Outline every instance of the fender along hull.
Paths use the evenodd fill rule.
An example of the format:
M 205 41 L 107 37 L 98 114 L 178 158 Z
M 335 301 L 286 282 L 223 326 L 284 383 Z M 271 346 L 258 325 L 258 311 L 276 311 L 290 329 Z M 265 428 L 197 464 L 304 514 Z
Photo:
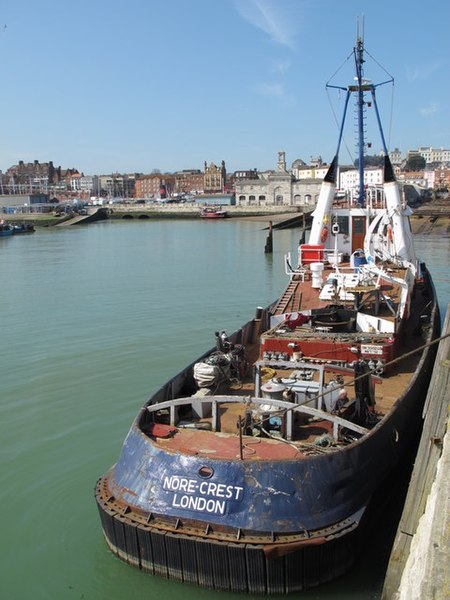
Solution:
M 331 528 L 311 542 L 299 539 L 288 544 L 270 544 L 271 552 L 263 541 L 251 543 L 242 539 L 208 539 L 204 536 L 196 536 L 194 530 L 180 533 L 175 524 L 160 523 L 157 517 L 148 520 L 142 515 L 120 513 L 112 500 L 107 501 L 104 495 L 106 480 L 99 480 L 96 493 L 105 539 L 110 550 L 122 560 L 151 574 L 182 582 L 223 591 L 260 594 L 284 594 L 306 590 L 331 580 L 347 571 L 353 565 L 359 545 L 359 530 L 353 529 L 354 523 L 349 519 L 347 536 L 335 539 Z

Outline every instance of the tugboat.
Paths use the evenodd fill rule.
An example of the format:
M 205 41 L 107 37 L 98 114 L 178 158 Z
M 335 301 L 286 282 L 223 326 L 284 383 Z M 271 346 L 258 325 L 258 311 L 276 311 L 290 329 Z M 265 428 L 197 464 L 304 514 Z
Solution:
M 289 283 L 277 303 L 257 310 L 255 317 L 233 335 L 217 330 L 214 347 L 168 382 L 149 399 L 132 424 L 118 460 L 97 482 L 95 494 L 107 545 L 119 558 L 152 574 L 216 589 L 255 594 L 281 594 L 306 590 L 343 574 L 354 563 L 377 492 L 405 455 L 421 427 L 421 413 L 433 365 L 440 318 L 433 284 L 426 266 L 416 258 L 408 221 L 409 209 L 402 202 L 379 120 L 375 86 L 363 76 L 364 42 L 358 35 L 353 53 L 357 77 L 345 90 L 346 99 L 337 152 L 325 177 L 314 213 L 309 243 L 299 245 L 295 263 L 289 255 L 284 261 Z M 359 123 L 359 191 L 350 198 L 337 194 L 338 156 L 349 98 L 355 93 Z M 384 151 L 384 185 L 375 192 L 365 186 L 363 142 L 366 96 L 374 106 Z

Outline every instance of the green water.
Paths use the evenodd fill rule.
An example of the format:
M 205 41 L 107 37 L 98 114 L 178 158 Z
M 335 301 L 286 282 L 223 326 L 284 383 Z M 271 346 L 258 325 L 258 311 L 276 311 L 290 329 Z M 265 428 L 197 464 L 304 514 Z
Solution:
M 0 307 L 1 311 L 0 394 L 0 433 L 1 447 L 0 484 L 1 529 L 0 596 L 1 600 L 140 599 L 230 597 L 236 596 L 169 582 L 123 564 L 108 551 L 103 539 L 93 493 L 96 479 L 117 459 L 123 439 L 139 407 L 156 388 L 214 343 L 214 331 L 227 328 L 230 333 L 254 314 L 255 307 L 274 300 L 286 284 L 282 257 L 287 250 L 295 251 L 299 233 L 292 230 L 275 232 L 273 256 L 263 255 L 266 233 L 259 222 L 156 221 L 108 222 L 62 229 L 42 229 L 32 235 L 0 239 Z M 371 560 L 338 581 L 300 596 L 305 599 L 379 598 L 388 543 L 383 537 L 370 542 Z M 450 298 L 447 266 L 450 262 L 450 245 L 447 239 L 417 238 L 417 251 L 432 268 L 444 311 Z

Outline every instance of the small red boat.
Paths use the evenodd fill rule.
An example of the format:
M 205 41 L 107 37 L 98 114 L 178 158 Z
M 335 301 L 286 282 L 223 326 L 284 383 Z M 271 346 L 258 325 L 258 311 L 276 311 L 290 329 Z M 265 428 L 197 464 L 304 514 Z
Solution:
M 205 207 L 201 212 L 201 217 L 207 219 L 219 219 L 227 217 L 227 211 L 224 210 L 219 207 L 218 208 L 210 207 Z

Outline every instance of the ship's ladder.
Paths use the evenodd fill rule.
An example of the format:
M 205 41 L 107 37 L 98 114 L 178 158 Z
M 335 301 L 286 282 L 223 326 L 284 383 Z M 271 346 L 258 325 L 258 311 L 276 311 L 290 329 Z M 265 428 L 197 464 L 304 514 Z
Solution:
M 301 306 L 301 302 L 302 294 L 297 292 L 301 281 L 292 280 L 279 300 L 275 310 L 275 314 L 283 314 L 287 311 L 288 307 L 291 312 L 299 311 Z

